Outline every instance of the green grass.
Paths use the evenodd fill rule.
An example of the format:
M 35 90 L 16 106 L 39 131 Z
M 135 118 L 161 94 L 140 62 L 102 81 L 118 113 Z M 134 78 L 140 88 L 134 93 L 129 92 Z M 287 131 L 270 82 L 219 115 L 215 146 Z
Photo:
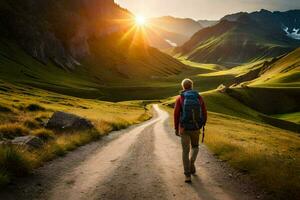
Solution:
M 223 67 L 223 66 L 215 64 L 205 64 L 194 62 L 184 59 L 179 59 L 181 62 L 188 66 L 201 69 L 204 71 L 201 73 L 207 73 L 221 70 L 225 69 L 227 69 Z
M 253 90 L 251 94 L 255 96 L 250 96 L 248 91 L 254 88 L 248 88 L 246 89 L 228 89 L 226 93 L 221 93 L 218 91 L 212 91 L 203 93 L 202 95 L 206 103 L 208 110 L 213 112 L 220 113 L 244 119 L 251 120 L 258 123 L 265 124 L 269 124 L 273 126 L 292 131 L 296 132 L 300 132 L 300 126 L 295 121 L 299 120 L 299 115 L 293 115 L 293 121 L 285 118 L 281 118 L 273 115 L 270 113 L 279 112 L 284 113 L 283 116 L 290 110 L 287 109 L 298 110 L 297 106 L 295 99 L 298 99 L 292 96 L 296 94 L 292 91 L 288 91 L 289 96 L 285 94 L 284 90 L 280 90 L 277 88 L 275 93 L 276 98 L 279 94 L 276 92 L 281 92 L 280 95 L 281 98 L 277 100 L 273 97 L 268 96 L 268 90 L 264 88 L 259 91 Z M 246 96 L 240 95 L 241 92 L 248 94 Z M 270 94 L 274 95 L 272 90 Z M 258 109 L 262 107 L 262 110 Z
M 236 88 L 228 90 L 228 94 L 241 102 L 246 105 L 256 110 L 265 114 L 271 115 L 278 114 L 283 114 L 293 112 L 300 110 L 300 106 L 298 101 L 300 98 L 300 90 L 297 88 L 274 88 L 248 87 L 246 88 Z
M 30 135 L 36 136 L 43 140 L 44 144 L 41 148 L 36 150 L 13 146 L 5 144 L 0 144 L 0 185 L 5 185 L 10 182 L 12 178 L 25 175 L 33 169 L 40 166 L 45 162 L 67 153 L 67 152 L 92 141 L 98 139 L 112 131 L 122 129 L 134 124 L 147 120 L 151 117 L 151 113 L 147 105 L 152 102 L 140 101 L 135 101 L 115 103 L 102 101 L 93 99 L 84 99 L 55 93 L 27 86 L 16 85 L 1 81 L 0 87 L 8 89 L 6 91 L 0 90 L 0 106 L 7 109 L 0 111 L 0 140 L 9 140 L 19 136 Z M 91 120 L 96 129 L 82 132 L 74 131 L 72 133 L 56 132 L 45 129 L 43 125 L 55 111 L 62 111 L 72 113 Z
M 283 114 L 273 115 L 273 117 L 284 120 L 299 124 L 300 124 L 300 112 L 296 112 L 294 113 L 289 113 Z
M 294 87 L 299 88 L 300 80 L 300 48 L 299 48 L 294 51 L 286 55 L 271 65 L 268 70 L 267 70 L 257 79 L 251 82 L 251 85 L 256 86 L 267 86 L 272 87 L 270 86 L 277 87 Z
M 208 112 L 208 122 L 206 128 L 206 137 L 205 142 L 209 149 L 219 158 L 227 162 L 236 169 L 248 175 L 256 181 L 260 187 L 264 188 L 272 197 L 272 199 L 295 199 L 299 196 L 300 186 L 300 169 L 299 171 L 300 161 L 299 159 L 300 153 L 299 149 L 300 145 L 300 140 L 297 134 L 260 123 L 233 116 L 229 113 L 229 115 L 220 114 L 213 112 Z M 168 112 L 172 115 L 173 109 L 165 107 Z M 173 123 L 172 118 L 169 123 Z
M 299 175 L 299 149 L 300 141 L 298 135 L 281 129 L 254 123 L 249 121 L 245 121 L 227 116 L 217 115 L 211 114 L 207 128 L 207 146 L 220 158 L 229 162 L 229 164 L 237 169 L 250 175 L 262 186 L 267 189 L 268 192 L 272 193 L 275 199 L 295 199 L 299 194 L 300 185 L 299 182 L 300 173 Z
M 182 68 L 184 65 L 168 56 L 162 54 L 151 48 L 147 49 L 149 55 L 145 57 L 145 52 L 138 47 L 133 47 L 127 59 L 124 58 L 122 51 L 129 51 L 124 44 L 120 44 L 120 48 L 111 48 L 108 42 L 103 41 L 102 46 L 94 44 L 92 47 L 93 53 L 97 54 L 96 60 L 82 60 L 82 66 L 77 67 L 73 70 L 65 70 L 51 63 L 45 65 L 41 63 L 29 56 L 10 40 L 0 39 L 0 80 L 17 85 L 24 85 L 66 95 L 90 99 L 98 99 L 110 101 L 123 101 L 135 99 L 140 100 L 149 100 L 165 98 L 176 95 L 180 89 L 180 84 L 181 80 L 187 77 L 193 78 L 199 85 L 198 89 L 202 91 L 212 90 L 222 83 L 232 79 L 233 75 L 207 76 L 197 76 L 199 74 L 221 68 L 221 66 L 213 65 L 201 65 L 201 67 L 195 67 L 195 63 L 189 67 Z M 0 85 L 0 91 L 4 92 L 10 89 Z M 119 67 L 118 63 L 122 62 L 126 59 L 129 62 Z M 119 72 L 115 70 L 118 66 Z M 106 49 L 112 49 L 110 52 Z M 101 62 L 101 67 L 98 66 Z
M 266 34 L 266 27 L 256 27 L 251 23 L 244 23 L 223 21 L 216 25 L 202 30 L 201 30 L 182 46 L 175 49 L 176 56 L 181 58 L 190 60 L 195 62 L 220 64 L 225 66 L 232 67 L 242 64 L 278 56 L 291 51 L 299 46 L 299 42 L 276 37 L 267 37 Z
M 244 105 L 235 99 L 231 97 L 227 94 L 225 93 L 221 93 L 217 91 L 210 91 L 202 94 L 208 110 L 212 112 L 220 113 L 245 119 L 247 119 L 255 121 L 260 121 L 258 117 L 260 113 Z

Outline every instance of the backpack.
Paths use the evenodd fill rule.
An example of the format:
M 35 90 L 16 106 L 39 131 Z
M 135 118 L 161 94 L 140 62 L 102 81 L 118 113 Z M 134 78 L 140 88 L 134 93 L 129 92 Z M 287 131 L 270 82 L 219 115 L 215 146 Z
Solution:
M 180 123 L 184 130 L 191 131 L 199 130 L 203 127 L 204 123 L 204 119 L 202 111 L 201 103 L 199 99 L 199 95 L 197 91 L 189 90 L 182 93 L 181 96 L 183 99 L 182 106 L 182 110 L 180 118 Z

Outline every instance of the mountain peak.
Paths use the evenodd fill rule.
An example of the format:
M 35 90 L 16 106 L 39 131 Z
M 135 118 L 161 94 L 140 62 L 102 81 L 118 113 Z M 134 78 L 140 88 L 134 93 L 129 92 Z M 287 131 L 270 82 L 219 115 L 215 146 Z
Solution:
M 261 9 L 259 12 L 272 13 L 271 11 L 265 9 Z

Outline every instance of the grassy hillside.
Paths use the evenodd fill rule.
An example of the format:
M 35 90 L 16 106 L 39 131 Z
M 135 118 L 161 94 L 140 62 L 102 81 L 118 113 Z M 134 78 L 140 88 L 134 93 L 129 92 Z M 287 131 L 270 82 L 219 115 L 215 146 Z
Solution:
M 294 18 L 283 19 L 282 16 L 289 13 L 281 13 L 282 17 L 277 17 L 278 13 L 267 13 L 267 21 L 263 10 L 255 14 L 251 13 L 249 14 L 243 13 L 235 20 L 228 21 L 226 18 L 216 25 L 201 30 L 192 36 L 193 37 L 187 42 L 173 51 L 176 56 L 185 58 L 191 61 L 202 63 L 207 63 L 222 64 L 231 67 L 244 63 L 252 62 L 262 59 L 275 57 L 291 51 L 300 46 L 300 41 L 287 36 L 279 25 L 281 23 L 273 21 L 281 19 L 287 24 L 290 19 L 291 24 L 293 20 L 299 19 L 299 15 L 293 15 Z M 264 24 L 270 24 L 267 26 Z
M 151 118 L 151 112 L 147 110 L 145 102 L 137 101 L 118 103 L 112 103 L 95 100 L 82 99 L 50 92 L 27 86 L 26 87 L 1 81 L 0 84 L 0 142 L 0 186 L 4 185 L 10 182 L 12 178 L 19 176 L 23 176 L 31 172 L 31 170 L 56 157 L 64 155 L 69 151 L 94 140 L 98 139 L 102 136 L 114 130 L 118 130 Z M 58 132 L 45 129 L 43 125 L 55 111 L 62 111 L 75 114 L 91 120 L 95 126 L 95 130 L 66 132 L 58 131 Z M 39 137 L 44 143 L 42 147 L 38 149 L 30 149 L 20 146 L 2 144 L 2 142 L 12 139 L 19 136 L 25 136 L 30 135 Z
M 228 94 L 241 102 L 246 105 L 252 108 L 265 114 L 269 114 L 269 115 L 289 113 L 299 111 L 300 109 L 299 101 L 300 97 L 300 90 L 297 88 L 272 88 L 250 87 L 245 88 L 237 88 L 228 90 Z
M 0 79 L 14 83 L 29 85 L 47 90 L 69 95 L 86 98 L 91 98 L 121 100 L 124 96 L 124 100 L 133 98 L 140 93 L 137 92 L 132 94 L 125 91 L 119 95 L 111 88 L 116 86 L 116 90 L 123 90 L 124 86 L 140 88 L 139 91 L 144 91 L 145 87 L 151 87 L 151 81 L 156 77 L 164 78 L 180 72 L 185 66 L 169 56 L 164 54 L 153 48 L 141 49 L 137 46 L 128 51 L 126 44 L 112 48 L 112 44 L 101 43 L 101 46 L 95 46 L 93 50 L 97 56 L 92 61 L 91 59 L 83 61 L 81 65 L 72 70 L 67 70 L 58 66 L 53 63 L 44 64 L 33 58 L 25 52 L 17 45 L 13 42 L 5 39 L 0 39 L 0 47 L 1 51 L 0 56 L 1 60 L 0 65 Z M 142 99 L 144 94 L 141 92 L 140 97 L 136 96 L 137 99 Z M 142 85 L 139 83 L 149 82 Z
M 294 51 L 288 54 L 268 67 L 268 68 L 261 72 L 261 73 L 260 77 L 251 82 L 250 85 L 257 86 L 262 85 L 260 86 L 279 87 L 299 87 L 300 81 L 300 48 L 299 48 Z
M 208 112 L 208 123 L 206 127 L 206 133 L 205 142 L 209 149 L 218 157 L 229 164 L 242 173 L 246 174 L 253 178 L 259 186 L 262 186 L 273 199 L 295 199 L 299 195 L 300 181 L 299 166 L 300 164 L 298 159 L 299 155 L 299 149 L 300 141 L 297 134 L 259 123 L 247 120 L 241 119 L 240 112 L 230 111 L 225 114 L 220 114 L 213 112 Z M 208 102 L 220 99 L 216 93 L 212 94 L 204 94 L 208 104 L 209 110 L 213 110 L 212 107 L 218 110 L 223 110 L 221 104 L 217 107 Z M 255 111 L 247 109 L 245 112 L 255 115 Z M 172 115 L 173 110 L 166 106 L 167 111 Z M 239 104 L 233 100 L 228 101 L 239 107 Z M 172 117 L 169 122 L 173 123 Z M 224 100 L 229 100 L 225 96 Z
M 177 74 L 185 69 L 184 65 L 175 59 L 148 45 L 145 34 L 142 29 L 134 24 L 133 14 L 115 4 L 113 0 L 101 0 L 93 1 L 88 4 L 83 0 L 69 1 L 71 0 L 57 1 L 49 0 L 35 3 L 31 0 L 14 2 L 5 1 L 0 4 L 1 16 L 7 20 L 0 20 L 0 49 L 1 53 L 0 78 L 14 82 L 23 83 L 53 91 L 71 95 L 75 95 L 87 98 L 97 98 L 108 99 L 112 92 L 108 84 L 114 82 L 122 86 L 130 79 L 150 80 L 155 76 L 164 77 Z

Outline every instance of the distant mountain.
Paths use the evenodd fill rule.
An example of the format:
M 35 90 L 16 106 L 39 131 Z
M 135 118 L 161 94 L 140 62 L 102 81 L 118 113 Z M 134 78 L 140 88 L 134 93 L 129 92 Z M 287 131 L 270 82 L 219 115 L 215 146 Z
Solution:
M 222 18 L 221 17 L 221 22 L 222 20 L 233 21 L 237 21 L 241 16 L 249 14 L 246 12 L 239 12 L 237 13 L 227 15 Z
M 203 28 L 210 27 L 215 25 L 220 21 L 218 20 L 198 20 L 198 22 Z
M 172 47 L 181 45 L 189 39 L 192 35 L 198 31 L 203 28 L 198 22 L 192 19 L 186 18 L 177 18 L 169 16 L 165 16 L 163 17 L 153 18 L 148 20 L 149 27 L 150 31 L 151 29 L 160 37 L 164 44 L 150 43 L 154 46 L 160 48 L 160 46 L 167 46 Z
M 300 46 L 299 34 L 300 24 L 300 10 L 293 10 L 285 12 L 271 12 L 266 10 L 262 10 L 258 12 L 248 13 L 241 13 L 225 16 L 219 23 L 214 26 L 203 29 L 198 32 L 187 42 L 174 50 L 174 54 L 185 57 L 189 60 L 197 62 L 208 63 L 216 63 L 231 66 L 264 58 L 275 57 L 291 51 Z
M 149 46 L 142 33 L 138 28 L 134 28 L 133 15 L 128 11 L 120 7 L 111 0 L 45 0 L 41 1 L 31 0 L 2 0 L 0 3 L 0 52 L 1 60 L 0 69 L 1 77 L 6 78 L 2 68 L 5 68 L 6 75 L 16 73 L 14 78 L 22 77 L 25 73 L 27 78 L 32 78 L 32 80 L 51 82 L 51 80 L 40 74 L 34 74 L 53 67 L 70 73 L 81 72 L 80 76 L 85 76 L 96 83 L 100 83 L 104 80 L 109 80 L 118 78 L 123 79 L 127 79 L 132 77 L 149 78 L 153 75 L 166 76 L 171 74 L 175 74 L 184 69 L 184 65 L 171 57 Z M 11 70 L 4 67 L 13 61 L 18 70 L 14 70 L 14 65 L 10 64 Z

